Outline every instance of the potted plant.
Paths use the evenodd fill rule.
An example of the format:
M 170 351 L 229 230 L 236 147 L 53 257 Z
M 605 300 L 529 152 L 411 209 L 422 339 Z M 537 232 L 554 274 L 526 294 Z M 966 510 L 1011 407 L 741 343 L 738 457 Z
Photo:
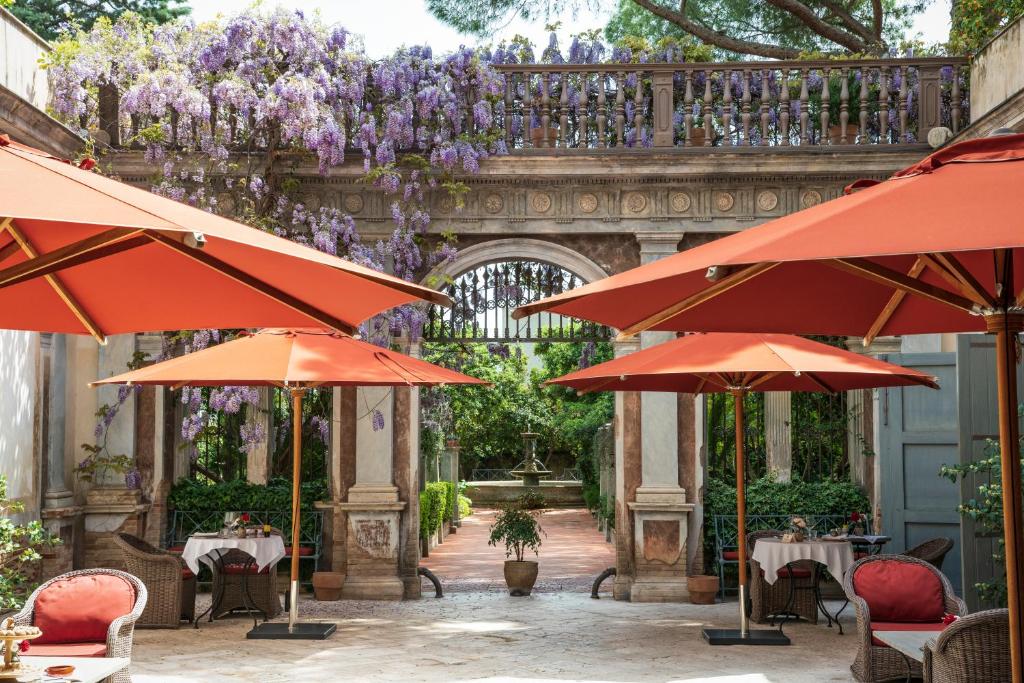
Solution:
M 524 559 L 525 553 L 528 549 L 533 551 L 536 555 L 541 544 L 540 534 L 542 530 L 537 520 L 537 512 L 524 509 L 516 504 L 505 508 L 500 511 L 490 529 L 489 545 L 496 546 L 500 543 L 504 543 L 506 550 L 506 558 L 516 558 L 506 560 L 504 566 L 504 576 L 511 596 L 517 597 L 530 595 L 538 574 L 538 562 Z
M 688 577 L 688 591 L 691 603 L 696 604 L 714 604 L 719 588 L 719 577 L 711 575 L 698 574 Z
M 344 574 L 337 572 L 314 572 L 312 576 L 312 581 L 314 592 L 314 596 L 317 601 L 336 601 L 340 599 L 344 580 Z

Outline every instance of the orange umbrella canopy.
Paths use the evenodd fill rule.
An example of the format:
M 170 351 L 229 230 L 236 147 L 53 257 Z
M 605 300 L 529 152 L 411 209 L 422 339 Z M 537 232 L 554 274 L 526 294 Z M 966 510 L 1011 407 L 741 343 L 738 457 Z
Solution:
M 844 391 L 864 388 L 918 385 L 937 388 L 936 378 L 915 370 L 884 362 L 824 344 L 792 335 L 747 333 L 700 333 L 685 336 L 554 379 L 549 382 L 573 387 L 582 392 L 605 390 L 626 391 L 662 391 L 686 393 L 711 393 L 744 390 L 771 391 Z
M 216 386 L 278 386 L 301 387 L 330 386 L 421 386 L 443 384 L 488 384 L 482 380 L 361 341 L 337 332 L 318 329 L 266 329 L 225 343 L 116 376 L 95 381 L 94 385 L 113 384 Z
M 187 329 L 317 325 L 351 332 L 363 321 L 389 308 L 421 300 L 447 305 L 451 302 L 440 293 L 88 171 L 0 136 L 0 328 L 91 334 L 99 338 L 118 333 Z
M 1024 279 L 1024 230 L 1020 200 L 1024 179 L 1024 134 L 972 140 L 943 149 L 890 179 L 836 199 L 518 309 L 516 318 L 545 310 L 603 323 L 628 333 L 645 329 L 679 331 L 755 331 L 866 336 L 986 330 L 984 319 L 977 314 L 1001 306 L 1000 296 L 1020 305 Z M 914 291 L 913 296 L 897 293 L 897 284 Z

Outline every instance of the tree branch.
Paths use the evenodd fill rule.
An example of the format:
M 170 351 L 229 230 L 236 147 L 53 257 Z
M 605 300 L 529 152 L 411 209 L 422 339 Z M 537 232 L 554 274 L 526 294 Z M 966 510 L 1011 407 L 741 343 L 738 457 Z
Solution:
M 831 0 L 822 0 L 823 5 L 838 19 L 855 33 L 865 40 L 871 42 L 875 42 L 876 38 L 871 29 L 859 21 L 850 13 L 838 3 Z
M 819 35 L 854 52 L 866 51 L 868 47 L 866 43 L 850 33 L 829 24 L 818 17 L 809 7 L 798 0 L 767 0 L 769 4 L 773 5 L 791 14 Z
M 670 9 L 658 3 L 654 0 L 631 0 L 635 4 L 659 17 L 676 25 L 686 32 L 706 43 L 711 44 L 723 49 L 740 53 L 761 56 L 774 59 L 793 59 L 799 56 L 798 50 L 762 43 L 733 38 L 689 19 L 681 13 Z
M 882 43 L 883 21 L 883 9 L 882 0 L 872 0 L 873 28 L 875 36 L 875 41 L 880 44 Z

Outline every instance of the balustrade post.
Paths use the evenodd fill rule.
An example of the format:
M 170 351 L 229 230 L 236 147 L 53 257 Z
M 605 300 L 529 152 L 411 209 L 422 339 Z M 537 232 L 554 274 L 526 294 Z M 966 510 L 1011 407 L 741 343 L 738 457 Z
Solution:
M 860 144 L 868 144 L 869 140 L 867 125 L 868 119 L 868 104 L 869 94 L 867 82 L 868 78 L 868 71 L 863 66 L 860 70 L 859 112 Z
M 723 130 L 723 146 L 732 146 L 731 129 L 732 107 L 733 100 L 732 95 L 731 82 L 732 70 L 727 70 L 722 73 L 723 79 L 723 112 L 722 116 Z
M 98 109 L 99 129 L 107 134 L 110 146 L 117 148 L 121 146 L 119 116 L 119 93 L 116 85 L 109 83 L 102 83 L 98 89 Z
M 634 96 L 634 119 L 633 123 L 635 132 L 634 139 L 634 145 L 637 147 L 642 147 L 642 131 L 644 122 L 643 105 L 644 101 L 643 92 L 643 76 L 642 72 L 636 72 L 636 86 Z
M 918 117 L 918 128 L 917 141 L 922 142 L 927 141 L 928 134 L 931 129 L 942 125 L 941 116 L 941 97 L 940 68 L 937 64 L 917 67 L 919 84 Z
M 615 125 L 616 145 L 621 147 L 624 143 L 625 111 L 625 73 L 620 71 L 616 75 Z
M 761 95 L 760 112 L 761 134 L 761 146 L 767 146 L 769 142 L 770 106 L 772 98 L 769 81 L 769 72 L 766 68 L 762 70 Z
M 742 72 L 742 94 L 741 98 L 742 112 L 741 116 L 742 124 L 742 133 L 743 139 L 742 144 L 749 146 L 751 144 L 750 131 L 751 109 L 750 78 L 750 71 L 745 68 Z
M 581 148 L 585 148 L 589 145 L 587 144 L 589 119 L 588 112 L 588 99 L 589 77 L 586 72 L 581 72 L 581 87 L 578 106 L 578 137 L 577 146 Z
M 607 116 L 606 105 L 606 77 L 604 72 L 598 72 L 597 77 L 598 92 L 597 99 L 597 148 L 607 148 L 606 129 Z
M 550 123 L 551 117 L 550 94 L 550 85 L 551 79 L 550 72 L 544 72 L 542 75 L 541 88 L 541 129 L 542 127 L 541 147 L 546 148 L 550 146 Z
M 902 144 L 906 142 L 908 110 L 907 103 L 909 73 L 909 69 L 904 66 L 900 66 L 900 72 L 901 76 L 898 103 L 899 129 L 899 138 L 898 143 Z
M 569 72 L 564 72 L 559 74 L 560 96 L 559 126 L 560 126 L 559 136 L 562 148 L 568 148 L 568 111 L 569 107 L 568 96 L 568 86 Z
M 880 68 L 879 101 L 879 123 L 880 129 L 879 144 L 890 144 L 889 125 L 889 68 L 884 66 Z
M 712 96 L 711 84 L 712 74 L 710 71 L 705 71 L 705 90 L 703 100 L 704 126 L 705 135 L 704 136 L 704 147 L 710 147 L 713 143 L 713 117 Z
M 809 110 L 808 105 L 809 101 L 808 84 L 808 68 L 801 69 L 801 87 L 799 99 L 800 139 L 800 144 L 805 145 L 809 144 Z
M 692 147 L 693 111 L 694 97 L 692 85 L 692 71 L 685 71 L 685 78 L 684 103 L 684 147 Z
M 954 134 L 958 133 L 960 128 L 962 112 L 960 82 L 960 67 L 956 65 L 951 66 L 952 72 L 951 97 L 951 116 L 952 130 Z
M 789 137 L 790 133 L 789 128 L 790 110 L 788 84 L 789 74 L 787 69 L 783 69 L 779 87 L 780 96 L 779 100 L 780 112 L 779 116 L 780 126 L 780 146 L 790 146 L 790 141 Z
M 675 110 L 674 99 L 674 87 L 673 80 L 675 75 L 671 72 L 657 72 L 652 75 L 652 115 L 654 128 L 653 133 L 653 146 L 658 147 L 674 147 L 674 134 L 673 115 Z
M 512 123 L 513 119 L 514 97 L 514 79 L 515 75 L 512 71 L 504 74 L 505 81 L 504 108 L 503 122 L 504 128 L 504 137 L 507 149 L 511 150 L 513 146 Z
M 831 143 L 830 135 L 829 131 L 830 127 L 830 84 L 831 68 L 826 67 L 821 70 L 822 79 L 821 110 L 820 116 L 821 126 L 821 137 L 818 143 L 823 145 Z
M 849 76 L 849 72 L 847 67 L 841 67 L 841 74 L 840 105 L 840 144 L 844 145 L 848 143 L 848 137 L 847 132 L 849 121 L 849 90 L 848 86 Z

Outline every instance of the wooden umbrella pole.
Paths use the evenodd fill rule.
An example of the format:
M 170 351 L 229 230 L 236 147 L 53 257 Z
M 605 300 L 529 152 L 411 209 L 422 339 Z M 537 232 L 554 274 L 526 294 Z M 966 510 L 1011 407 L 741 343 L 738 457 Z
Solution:
M 1024 318 L 998 315 L 989 317 L 988 331 L 994 333 L 996 341 L 999 420 L 1000 426 L 1000 458 L 1005 548 L 1006 579 L 1009 616 L 1011 669 L 1013 683 L 1024 682 L 1024 647 L 1021 642 L 1024 635 L 1024 616 L 1020 605 L 1022 582 L 1024 578 L 1024 521 L 1022 517 L 1022 500 L 1018 413 L 1016 337 Z
M 292 499 L 292 550 L 290 574 L 289 599 L 289 630 L 293 630 L 297 621 L 297 616 L 300 546 L 300 496 L 301 490 L 302 406 L 303 398 L 306 392 L 304 388 L 291 388 L 293 420 L 293 476 Z
M 745 392 L 741 390 L 733 390 L 735 431 L 737 511 L 738 551 L 739 573 L 739 598 L 741 621 L 741 637 L 747 637 L 749 630 L 748 618 L 746 606 L 747 576 L 747 556 L 745 518 L 745 471 L 744 438 L 744 408 L 743 403 Z

